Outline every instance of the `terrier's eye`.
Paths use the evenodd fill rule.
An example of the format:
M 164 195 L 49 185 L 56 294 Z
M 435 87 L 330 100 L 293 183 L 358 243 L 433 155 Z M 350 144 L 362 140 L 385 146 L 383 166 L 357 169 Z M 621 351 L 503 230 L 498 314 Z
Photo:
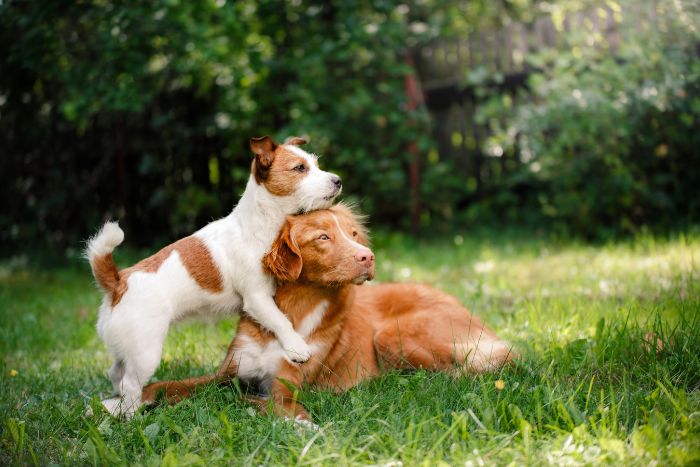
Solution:
M 330 240 L 330 237 L 328 235 L 324 234 L 323 234 L 318 237 L 321 240 Z
M 357 237 L 358 233 L 357 231 L 353 231 L 352 234 L 353 237 Z
M 301 173 L 307 170 L 305 164 L 299 164 L 293 168 L 293 170 Z

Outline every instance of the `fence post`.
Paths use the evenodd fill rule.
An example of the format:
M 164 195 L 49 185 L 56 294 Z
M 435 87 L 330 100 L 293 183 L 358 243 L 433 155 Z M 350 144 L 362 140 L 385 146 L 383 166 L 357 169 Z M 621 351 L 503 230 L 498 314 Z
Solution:
M 409 179 L 411 198 L 411 226 L 414 233 L 417 232 L 420 226 L 420 216 L 422 208 L 421 204 L 420 187 L 420 156 L 419 149 L 414 139 L 409 144 L 407 149 L 411 157 L 409 165 Z M 411 112 L 423 104 L 424 100 L 413 57 L 409 51 L 405 56 L 405 62 L 411 71 L 405 75 L 405 87 L 407 98 L 407 112 Z

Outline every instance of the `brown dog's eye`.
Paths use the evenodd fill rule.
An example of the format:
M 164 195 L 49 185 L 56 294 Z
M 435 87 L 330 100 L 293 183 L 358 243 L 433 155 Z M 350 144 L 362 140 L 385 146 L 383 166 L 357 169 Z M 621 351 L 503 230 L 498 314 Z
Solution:
M 353 231 L 352 234 L 353 237 L 357 237 L 358 233 L 357 231 Z
M 292 169 L 295 171 L 302 173 L 307 170 L 305 164 L 300 164 L 296 166 Z
M 319 238 L 319 240 L 330 240 L 330 237 L 328 235 L 324 234 L 323 234 L 317 238 Z

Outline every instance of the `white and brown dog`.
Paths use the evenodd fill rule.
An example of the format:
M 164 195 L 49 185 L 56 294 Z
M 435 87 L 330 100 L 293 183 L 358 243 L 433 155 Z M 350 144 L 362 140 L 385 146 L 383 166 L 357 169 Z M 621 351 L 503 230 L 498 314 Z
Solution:
M 263 271 L 262 258 L 270 249 L 288 215 L 328 207 L 341 190 L 341 179 L 336 175 L 319 169 L 316 157 L 298 147 L 307 141 L 297 137 L 289 138 L 280 146 L 267 136 L 252 139 L 250 145 L 255 157 L 252 164 L 252 172 L 240 202 L 227 217 L 212 222 L 193 234 L 174 243 L 134 265 L 119 271 L 112 257 L 112 250 L 124 240 L 124 233 L 115 222 L 109 222 L 89 241 L 86 252 L 95 278 L 105 294 L 99 313 L 97 330 L 114 357 L 114 364 L 108 372 L 117 396 L 101 402 L 112 415 L 131 416 L 140 405 L 142 389 L 160 364 L 163 343 L 171 323 L 195 314 L 220 315 L 243 310 L 264 328 L 276 335 L 287 357 L 295 362 L 305 362 L 310 356 L 310 348 L 274 302 L 275 280 Z

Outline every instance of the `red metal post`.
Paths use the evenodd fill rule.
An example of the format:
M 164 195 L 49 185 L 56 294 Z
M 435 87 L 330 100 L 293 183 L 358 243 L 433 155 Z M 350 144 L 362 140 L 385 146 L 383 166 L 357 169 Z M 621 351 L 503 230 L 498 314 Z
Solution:
M 408 151 L 411 155 L 409 167 L 409 178 L 411 198 L 411 210 L 412 228 L 414 232 L 417 231 L 420 225 L 421 204 L 420 187 L 420 155 L 418 147 L 414 140 L 408 146 Z M 412 71 L 405 75 L 405 86 L 407 97 L 407 110 L 410 112 L 423 105 L 424 99 L 421 87 L 415 69 L 415 64 L 413 58 L 409 52 L 405 57 L 405 62 Z

